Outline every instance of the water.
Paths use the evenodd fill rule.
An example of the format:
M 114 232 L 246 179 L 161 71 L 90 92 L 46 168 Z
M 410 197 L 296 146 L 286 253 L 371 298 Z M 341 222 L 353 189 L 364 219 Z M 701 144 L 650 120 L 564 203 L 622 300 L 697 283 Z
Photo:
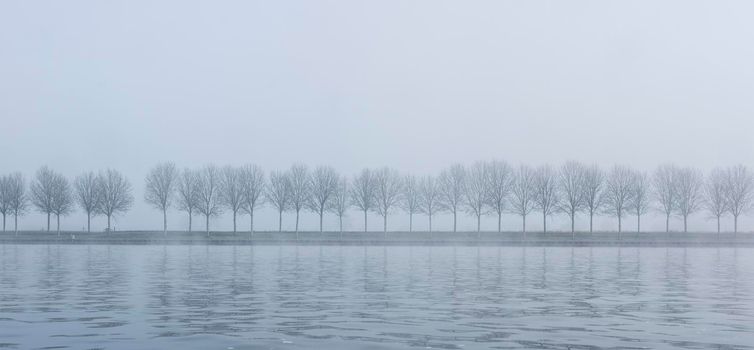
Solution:
M 754 349 L 754 248 L 643 248 L 431 247 L 245 246 L 106 246 L 4 245 L 0 247 L 0 348 L 143 349 L 387 349 L 399 348 L 490 349 L 524 348 L 571 349 L 613 348 L 618 349 L 705 349 Z

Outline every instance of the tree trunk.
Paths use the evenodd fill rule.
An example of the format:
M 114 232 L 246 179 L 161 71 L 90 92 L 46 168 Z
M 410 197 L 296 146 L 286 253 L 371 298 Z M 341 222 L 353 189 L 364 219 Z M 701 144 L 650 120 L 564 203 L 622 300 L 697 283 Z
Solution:
M 409 214 L 409 232 L 412 232 L 413 213 L 411 211 Z
M 720 215 L 718 215 L 717 218 L 717 234 L 719 240 L 720 234 Z
M 323 210 L 324 209 L 320 208 L 319 215 L 319 230 L 321 234 L 323 231 Z
M 574 225 L 575 219 L 575 213 L 572 213 L 571 216 L 571 226 L 572 236 L 572 240 L 575 240 L 575 223 Z
M 250 226 L 249 235 L 249 239 L 250 241 L 253 237 L 253 211 L 250 211 Z
M 367 210 L 364 210 L 364 231 L 366 234 L 367 230 Z
M 589 222 L 590 228 L 590 233 L 593 233 L 593 218 L 594 214 L 593 211 L 590 211 L 590 224 Z
M 453 232 L 457 232 L 457 213 L 455 209 L 453 212 Z
M 279 232 L 282 232 L 282 210 L 279 210 Z
M 51 213 L 48 212 L 47 215 L 47 232 L 50 232 L 50 219 Z
M 237 211 L 233 211 L 232 215 L 233 217 L 233 233 L 236 234 L 237 232 Z
M 166 209 L 163 209 L 163 226 L 164 236 L 166 236 L 167 230 L 167 218 Z
M 108 214 L 107 217 L 107 228 L 108 234 L 112 231 L 111 228 L 111 214 Z
M 254 213 L 253 209 L 251 210 L 250 211 L 250 234 L 253 235 L 254 231 Z
M 205 225 L 207 237 L 210 237 L 209 222 L 209 214 L 206 214 L 205 217 Z
M 737 223 L 738 215 L 734 215 L 734 234 L 737 233 Z
M 623 237 L 622 236 L 622 227 L 621 216 L 622 215 L 618 214 L 618 238 L 619 242 Z
M 670 232 L 669 231 L 669 222 L 670 214 L 668 214 L 670 213 L 666 214 L 666 233 Z
M 340 214 L 339 219 L 339 230 L 341 234 L 341 238 L 342 238 L 343 226 L 342 214 L 341 216 Z
M 385 213 L 385 215 L 383 217 L 383 232 L 386 233 L 387 233 L 387 213 Z
M 637 233 L 640 233 L 641 231 L 641 216 L 638 212 L 637 214 Z
M 498 212 L 498 232 L 501 232 L 501 219 L 502 213 L 500 212 Z
M 57 235 L 60 236 L 60 214 L 56 214 L 56 224 Z
M 622 233 L 622 217 L 619 213 L 618 218 L 618 226 L 619 240 L 621 239 Z
M 91 212 L 87 212 L 87 232 L 90 233 L 91 231 Z
M 432 230 L 432 214 L 430 214 L 432 213 L 428 214 L 429 222 L 429 231 L 431 234 Z
M 295 229 L 296 235 L 298 238 L 299 222 L 299 210 L 296 210 L 296 218 Z
M 477 214 L 477 231 L 479 234 L 480 230 L 481 216 L 480 214 Z
M 522 215 L 522 232 L 525 233 L 526 233 L 526 215 Z
M 14 227 L 15 235 L 19 234 L 18 233 L 18 224 L 17 226 L 18 220 L 18 214 L 16 213 L 14 213 Z
M 189 210 L 188 213 L 189 218 L 189 222 L 188 231 L 191 232 L 192 232 L 192 210 Z
M 1 214 L 3 215 L 3 232 L 6 232 L 6 213 Z
M 684 220 L 684 233 L 687 233 L 687 215 L 684 215 L 683 222 Z
M 543 212 L 543 232 L 546 233 L 547 231 L 546 218 L 546 214 L 547 213 Z

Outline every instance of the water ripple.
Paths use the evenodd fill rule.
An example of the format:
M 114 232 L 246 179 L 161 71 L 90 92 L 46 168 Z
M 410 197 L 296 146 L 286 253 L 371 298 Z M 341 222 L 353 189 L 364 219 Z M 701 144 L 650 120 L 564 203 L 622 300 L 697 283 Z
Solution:
M 689 349 L 754 349 L 754 248 L 663 248 L 451 247 L 223 246 L 110 246 L 4 245 L 0 247 L 0 348 L 23 349 L 85 348 L 90 349 L 291 349 L 295 348 L 364 349 L 421 348 L 452 349 L 643 349 L 666 348 Z

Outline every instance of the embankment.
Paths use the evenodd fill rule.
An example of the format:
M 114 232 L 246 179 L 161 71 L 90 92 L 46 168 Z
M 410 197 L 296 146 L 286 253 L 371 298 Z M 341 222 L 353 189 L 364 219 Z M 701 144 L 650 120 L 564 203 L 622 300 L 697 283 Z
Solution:
M 172 231 L 165 234 L 160 231 L 124 231 L 104 233 L 66 232 L 57 233 L 53 232 L 24 231 L 17 234 L 10 232 L 0 233 L 0 244 L 130 244 L 134 245 L 157 244 L 234 245 L 264 244 L 268 245 L 289 244 L 312 245 L 448 245 L 515 246 L 704 246 L 754 246 L 754 234 L 750 233 L 691 233 L 671 232 L 623 233 L 619 236 L 617 232 L 597 232 L 593 233 L 577 232 L 574 236 L 569 232 L 501 232 L 431 232 L 366 232 L 298 232 L 256 232 L 252 234 L 248 232 L 211 232 L 210 236 L 203 232 L 182 232 Z

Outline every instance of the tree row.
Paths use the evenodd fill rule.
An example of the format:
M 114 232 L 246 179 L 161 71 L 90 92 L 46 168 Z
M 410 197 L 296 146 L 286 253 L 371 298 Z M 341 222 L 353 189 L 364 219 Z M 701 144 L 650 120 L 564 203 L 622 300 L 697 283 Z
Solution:
M 425 215 L 431 232 L 433 215 L 449 212 L 453 218 L 453 232 L 457 229 L 458 214 L 467 214 L 474 217 L 480 232 L 482 216 L 493 215 L 497 217 L 497 230 L 501 231 L 503 214 L 511 213 L 521 217 L 521 231 L 526 232 L 526 218 L 533 213 L 540 213 L 545 233 L 548 217 L 558 214 L 568 215 L 573 233 L 577 217 L 588 216 L 590 233 L 595 215 L 605 215 L 615 218 L 618 232 L 622 232 L 625 217 L 635 217 L 637 230 L 641 232 L 641 218 L 652 209 L 665 215 L 665 229 L 669 232 L 672 217 L 682 218 L 684 233 L 688 230 L 688 217 L 701 212 L 716 220 L 719 233 L 721 219 L 729 215 L 733 221 L 734 232 L 738 232 L 738 219 L 754 205 L 754 175 L 743 165 L 712 170 L 706 177 L 697 169 L 666 164 L 660 166 L 650 174 L 623 166 L 615 166 L 606 171 L 598 166 L 569 161 L 556 168 L 546 165 L 534 168 L 524 165 L 513 167 L 503 161 L 476 162 L 470 166 L 452 165 L 435 176 L 403 175 L 391 168 L 365 169 L 350 178 L 340 174 L 332 167 L 322 166 L 311 169 L 299 163 L 284 171 L 273 171 L 267 174 L 257 165 L 218 167 L 211 165 L 198 169 L 179 170 L 173 163 L 158 164 L 145 178 L 145 201 L 163 213 L 163 230 L 167 233 L 169 209 L 174 208 L 187 213 L 189 232 L 195 215 L 202 215 L 208 236 L 212 219 L 226 212 L 232 215 L 233 231 L 237 232 L 237 218 L 244 214 L 249 216 L 249 231 L 254 232 L 254 212 L 266 204 L 278 212 L 278 231 L 282 230 L 283 212 L 295 213 L 295 231 L 299 232 L 299 217 L 302 210 L 317 213 L 321 232 L 324 216 L 330 214 L 338 217 L 342 233 L 344 218 L 351 209 L 362 213 L 365 232 L 370 211 L 383 219 L 383 230 L 387 232 L 389 215 L 399 210 L 408 214 L 410 232 L 416 215 Z M 87 230 L 91 231 L 91 218 L 100 215 L 107 217 L 107 231 L 111 230 L 111 218 L 129 210 L 134 200 L 130 183 L 120 172 L 110 169 L 98 173 L 88 172 L 76 177 L 71 184 L 63 175 L 43 166 L 36 173 L 28 187 L 22 174 L 14 173 L 0 178 L 0 211 L 5 229 L 7 216 L 13 216 L 16 232 L 19 218 L 32 208 L 47 215 L 47 231 L 51 226 L 51 216 L 55 217 L 60 232 L 60 218 L 69 214 L 78 206 L 87 216 Z

